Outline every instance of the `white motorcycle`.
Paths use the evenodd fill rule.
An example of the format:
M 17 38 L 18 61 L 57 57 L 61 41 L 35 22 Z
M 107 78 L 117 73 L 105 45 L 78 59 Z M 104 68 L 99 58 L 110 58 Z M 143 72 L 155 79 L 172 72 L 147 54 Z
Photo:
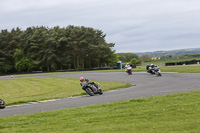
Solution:
M 162 76 L 161 73 L 161 71 L 158 66 L 154 66 L 156 67 L 151 68 L 153 67 L 149 67 L 147 71 L 149 73 L 153 75 Z

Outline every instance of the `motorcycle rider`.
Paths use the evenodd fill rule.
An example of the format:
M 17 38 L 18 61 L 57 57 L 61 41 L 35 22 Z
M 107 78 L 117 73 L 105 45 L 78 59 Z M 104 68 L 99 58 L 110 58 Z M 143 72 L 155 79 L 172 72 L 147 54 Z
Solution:
M 146 69 L 147 72 L 149 72 L 149 68 L 150 66 L 151 65 L 147 64 Z
M 94 82 L 92 82 L 88 79 L 83 77 L 80 77 L 80 83 L 81 81 L 80 85 L 82 86 L 82 84 L 85 80 L 88 84 L 90 84 L 94 85 L 97 89 L 99 89 L 98 85 Z
M 127 69 L 131 66 L 130 65 L 128 62 L 125 66 L 125 70 L 127 73 Z
M 153 64 L 150 65 L 152 69 L 156 66 Z
M 155 65 L 153 63 L 152 65 L 151 63 L 149 72 L 152 74 L 153 74 L 154 69 Z

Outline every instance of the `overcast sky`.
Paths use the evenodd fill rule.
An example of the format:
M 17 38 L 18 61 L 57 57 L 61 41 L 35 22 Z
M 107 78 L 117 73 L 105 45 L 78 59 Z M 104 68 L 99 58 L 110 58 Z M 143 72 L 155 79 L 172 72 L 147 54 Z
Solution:
M 124 52 L 145 52 L 163 50 L 168 50 L 190 48 L 200 48 L 200 0 L 0 0 L 0 30 L 5 29 L 12 30 L 10 29 L 18 27 L 24 30 L 28 27 L 37 26 L 45 26 L 52 27 L 56 26 L 65 27 L 69 25 L 90 27 L 101 30 L 106 34 L 106 41 L 109 43 L 115 43 L 115 49 L 117 53 Z

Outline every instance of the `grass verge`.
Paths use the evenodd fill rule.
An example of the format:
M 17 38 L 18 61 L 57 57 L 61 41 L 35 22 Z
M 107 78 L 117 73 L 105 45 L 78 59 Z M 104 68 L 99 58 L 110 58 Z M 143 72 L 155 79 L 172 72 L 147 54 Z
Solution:
M 22 78 L 4 79 L 0 79 L 0 88 L 1 96 L 0 98 L 4 100 L 5 101 L 7 105 L 21 104 L 22 103 L 33 102 L 52 99 L 62 98 L 76 96 L 86 94 L 81 88 L 79 79 L 75 79 L 58 77 L 43 77 L 41 78 Z M 100 84 L 103 91 L 113 90 L 123 88 L 127 88 L 131 86 L 131 84 L 125 83 L 112 82 L 104 81 L 99 81 Z M 96 83 L 98 81 L 92 80 Z
M 176 66 L 174 67 L 165 67 L 159 68 L 163 71 L 161 72 L 171 72 L 186 73 L 200 73 L 200 66 Z
M 156 60 L 148 62 L 142 62 L 142 67 L 146 67 L 147 64 L 157 64 L 157 65 L 162 67 L 165 66 L 165 63 L 176 62 L 188 61 L 195 60 L 200 60 L 200 57 L 191 57 L 187 58 L 181 59 L 176 59 L 162 60 Z
M 47 112 L 24 115 L 0 118 L 1 123 L 0 128 L 0 132 L 5 133 L 16 132 L 25 133 L 29 132 L 52 133 L 60 133 L 67 132 L 74 133 L 78 132 L 89 133 L 97 132 L 100 133 L 118 133 L 124 132 L 128 133 L 137 132 L 137 133 L 152 132 L 158 133 L 159 132 L 165 133 L 172 132 L 184 132 L 191 133 L 200 132 L 200 120 L 199 122 L 200 114 L 200 91 L 193 91 L 184 93 L 167 95 L 150 97 L 137 99 L 126 100 L 108 104 L 96 105 L 78 108 L 66 109 L 55 111 L 51 111 Z

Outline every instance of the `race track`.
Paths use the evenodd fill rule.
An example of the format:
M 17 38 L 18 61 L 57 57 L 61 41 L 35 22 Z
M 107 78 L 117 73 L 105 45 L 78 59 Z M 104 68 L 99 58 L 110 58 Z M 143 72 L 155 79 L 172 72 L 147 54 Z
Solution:
M 116 82 L 125 82 L 130 83 L 135 85 L 131 87 L 124 89 L 114 91 L 106 92 L 102 95 L 90 96 L 86 95 L 78 97 L 71 98 L 67 98 L 60 100 L 46 102 L 40 103 L 35 103 L 18 106 L 7 107 L 4 109 L 0 110 L 0 117 L 4 117 L 24 114 L 28 114 L 53 110 L 57 110 L 66 108 L 70 108 L 86 106 L 91 105 L 107 103 L 128 99 L 146 97 L 158 95 L 162 95 L 174 93 L 185 92 L 189 91 L 200 90 L 200 73 L 162 73 L 162 77 L 153 76 L 144 72 L 136 72 L 132 75 L 128 75 L 124 72 L 96 72 L 92 73 L 81 73 L 71 74 L 51 75 L 47 75 L 50 76 L 59 77 L 74 78 L 78 78 L 82 76 L 91 80 L 113 81 Z M 17 78 L 28 78 L 25 76 L 18 76 Z M 5 78 L 10 78 L 3 75 L 0 79 Z M 39 76 L 33 76 L 36 77 L 41 77 Z M 32 77 L 31 75 L 27 77 Z

